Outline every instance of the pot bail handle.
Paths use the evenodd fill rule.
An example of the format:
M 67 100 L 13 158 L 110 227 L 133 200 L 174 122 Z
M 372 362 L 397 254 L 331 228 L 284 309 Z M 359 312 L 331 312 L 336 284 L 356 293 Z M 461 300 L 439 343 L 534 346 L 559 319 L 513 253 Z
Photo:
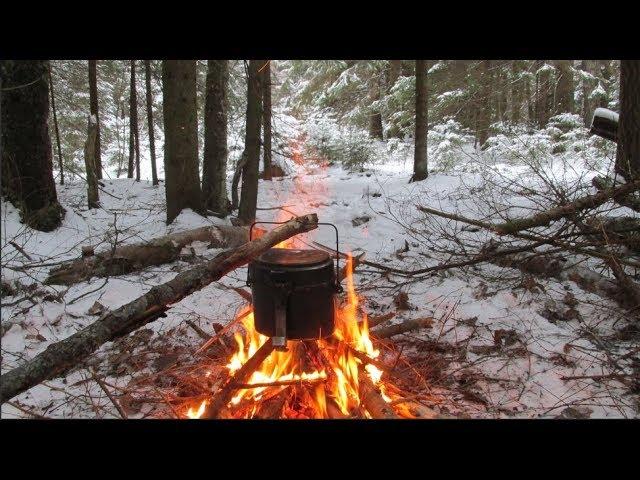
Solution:
M 339 261 L 340 257 L 339 240 L 339 233 L 337 228 L 334 224 L 325 222 L 320 222 L 316 224 L 319 226 L 331 226 L 335 230 L 336 238 L 336 247 L 335 251 L 336 265 L 335 291 L 340 294 L 343 290 L 339 278 L 340 272 Z M 249 242 L 252 238 L 253 227 L 257 224 L 265 224 L 278 225 L 282 224 L 287 223 L 286 221 L 280 222 L 256 221 L 251 224 L 249 231 Z M 247 285 L 250 284 L 249 280 L 248 278 Z

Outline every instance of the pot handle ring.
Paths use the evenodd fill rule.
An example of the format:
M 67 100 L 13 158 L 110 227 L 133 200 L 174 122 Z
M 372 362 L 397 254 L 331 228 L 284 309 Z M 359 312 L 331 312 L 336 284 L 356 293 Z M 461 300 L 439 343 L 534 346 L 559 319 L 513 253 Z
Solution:
M 337 292 L 342 292 L 343 289 L 340 283 L 339 276 L 340 272 L 339 263 L 340 256 L 339 243 L 339 233 L 337 228 L 334 224 L 330 223 L 322 222 L 318 222 L 317 226 L 331 226 L 335 230 L 336 238 L 336 283 L 335 287 Z M 288 221 L 278 222 L 260 221 L 256 221 L 251 224 L 249 231 L 249 242 L 252 238 L 253 227 L 257 224 L 265 224 L 278 225 L 286 223 Z

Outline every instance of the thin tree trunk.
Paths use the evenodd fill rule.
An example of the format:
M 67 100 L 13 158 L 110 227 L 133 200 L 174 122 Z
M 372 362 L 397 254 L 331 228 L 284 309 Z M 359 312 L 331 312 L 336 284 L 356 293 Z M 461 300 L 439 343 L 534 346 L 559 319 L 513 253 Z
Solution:
M 245 149 L 244 151 L 245 161 L 242 172 L 242 186 L 238 217 L 241 223 L 247 225 L 255 221 L 257 202 L 260 147 L 260 135 L 262 102 L 261 79 L 258 71 L 264 64 L 264 60 L 250 60 L 248 67 L 246 124 Z
M 379 108 L 373 108 L 372 106 L 369 116 L 369 136 L 376 139 L 383 140 L 383 132 L 382 115 Z M 369 88 L 369 97 L 372 104 L 380 100 L 381 94 L 381 81 L 379 72 L 375 71 L 373 80 L 371 78 L 371 84 Z
M 181 273 L 166 283 L 152 287 L 146 294 L 112 311 L 107 312 L 97 321 L 65 339 L 50 345 L 42 352 L 18 367 L 0 376 L 0 404 L 44 381 L 64 374 L 107 342 L 123 336 L 162 316 L 170 307 L 192 293 L 199 290 L 263 253 L 274 245 L 299 233 L 307 232 L 317 228 L 318 220 L 315 213 L 295 218 L 260 237 L 235 249 L 226 251 L 204 264 Z
M 1 105 L 1 138 L 2 192 L 21 212 L 22 221 L 34 229 L 45 231 L 55 230 L 60 224 L 65 211 L 58 202 L 52 168 L 52 151 L 48 125 L 49 108 L 48 61 L 25 61 L 3 60 L 0 64 L 0 76 L 2 80 Z
M 150 150 L 150 155 L 152 175 L 152 185 L 158 185 L 157 169 L 156 162 L 153 114 L 153 104 L 151 84 L 151 71 L 150 60 L 145 60 L 145 72 L 146 94 L 147 119 Z
M 416 86 L 415 101 L 415 109 L 416 113 L 415 124 L 414 168 L 411 181 L 420 181 L 426 179 L 428 175 L 427 138 L 428 133 L 427 78 L 427 62 L 424 60 L 416 60 L 415 65 Z
M 556 90 L 554 110 L 554 114 L 569 113 L 573 113 L 574 109 L 574 103 L 573 99 L 574 95 L 574 87 L 572 67 L 572 60 L 557 60 L 555 64 L 557 75 Z
M 94 155 L 95 161 L 95 172 L 98 179 L 102 179 L 101 143 L 100 128 L 99 106 L 97 86 L 97 60 L 88 60 L 89 74 L 90 111 L 91 115 L 95 116 L 96 120 L 96 126 L 97 130 L 95 144 L 95 151 Z
M 271 88 L 271 61 L 268 60 L 262 71 L 263 109 L 263 178 L 266 180 L 272 180 L 272 111 Z
M 95 145 L 97 140 L 98 128 L 97 122 L 95 117 L 92 113 L 88 119 L 87 139 L 85 143 L 84 152 L 84 156 L 86 172 L 87 187 L 88 209 L 99 208 L 98 183 L 97 179 L 95 153 L 96 152 Z
M 484 146 L 489 136 L 489 128 L 491 112 L 491 83 L 492 75 L 491 71 L 492 65 L 490 60 L 482 60 L 480 67 L 480 95 L 477 122 L 477 131 L 478 141 L 481 148 Z
M 583 76 L 582 81 L 582 113 L 583 119 L 585 126 L 589 127 L 591 122 L 592 113 L 593 113 L 592 103 L 590 97 L 591 92 L 593 87 L 593 81 Z M 591 64 L 589 60 L 581 60 L 581 70 L 583 71 L 583 75 L 591 75 L 591 70 L 590 66 Z
M 227 158 L 227 94 L 229 75 L 228 60 L 208 60 L 208 67 L 206 83 L 205 114 L 205 128 L 202 189 L 205 207 L 224 216 L 230 212 L 230 204 L 227 197 L 226 180 Z
M 522 80 L 520 76 L 521 74 L 521 65 L 519 60 L 512 60 L 511 71 L 511 121 L 513 125 L 519 124 L 521 119 L 522 95 Z
M 389 63 L 386 88 L 386 93 L 390 94 L 393 87 L 396 83 L 400 75 L 401 69 L 401 60 L 390 60 Z M 401 136 L 400 130 L 396 123 L 391 123 L 388 128 L 388 137 L 400 138 Z
M 549 120 L 550 78 L 550 73 L 545 64 L 544 61 L 538 60 L 536 62 L 536 118 L 539 129 L 545 128 Z
M 164 150 L 165 182 L 167 209 L 167 223 L 171 223 L 184 208 L 190 208 L 199 213 L 203 213 L 201 190 L 199 177 L 198 160 L 196 77 L 196 63 L 192 60 L 164 60 L 162 67 L 163 95 L 163 113 L 165 136 Z
M 57 118 L 57 113 L 55 104 L 55 100 L 54 89 L 51 71 L 51 64 L 49 63 L 48 73 L 49 81 L 51 104 L 53 115 L 54 125 L 54 129 L 56 137 L 57 148 L 58 152 L 58 160 L 60 175 L 60 185 L 64 185 L 64 173 L 63 160 L 61 150 L 61 146 L 59 130 Z
M 136 67 L 135 60 L 131 60 L 131 74 L 130 97 L 130 124 L 133 135 L 133 139 L 135 143 L 135 167 L 136 181 L 140 181 L 140 158 L 139 135 L 138 123 L 137 100 L 136 73 Z

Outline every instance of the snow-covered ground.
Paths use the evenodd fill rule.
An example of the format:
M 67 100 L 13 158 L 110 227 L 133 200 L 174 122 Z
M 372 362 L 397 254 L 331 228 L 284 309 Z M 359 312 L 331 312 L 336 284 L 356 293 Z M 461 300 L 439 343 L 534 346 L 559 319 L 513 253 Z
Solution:
M 439 410 L 457 416 L 486 417 L 638 417 L 638 398 L 616 379 L 562 378 L 611 374 L 607 355 L 630 353 L 622 366 L 639 361 L 631 343 L 618 333 L 627 320 L 615 304 L 580 289 L 575 283 L 536 279 L 537 288 L 522 288 L 523 278 L 519 271 L 483 264 L 471 270 L 450 270 L 412 282 L 406 277 L 381 275 L 381 271 L 363 265 L 357 270 L 356 284 L 371 315 L 396 310 L 393 299 L 400 290 L 407 293 L 411 309 L 398 311 L 392 322 L 432 315 L 436 320 L 432 328 L 404 336 L 405 354 L 411 359 L 426 355 L 433 364 L 432 393 L 441 399 Z M 116 278 L 98 279 L 69 287 L 41 285 L 51 265 L 78 256 L 84 244 L 106 249 L 116 242 L 133 243 L 193 227 L 229 222 L 184 211 L 170 227 L 165 225 L 164 188 L 128 179 L 105 180 L 101 209 L 87 211 L 85 186 L 80 182 L 58 187 L 60 201 L 67 211 L 62 227 L 51 233 L 35 232 L 23 226 L 13 205 L 2 202 L 2 280 L 24 285 L 16 295 L 2 297 L 2 322 L 12 324 L 2 337 L 2 373 L 96 320 L 95 303 L 112 310 L 134 299 L 154 285 L 164 282 L 190 266 L 183 261 Z M 472 172 L 433 173 L 426 181 L 408 184 L 412 162 L 398 156 L 352 173 L 338 166 L 287 165 L 289 176 L 259 183 L 258 218 L 265 221 L 286 220 L 293 214 L 317 212 L 321 222 L 335 223 L 339 231 L 341 251 L 365 252 L 367 260 L 407 270 L 438 264 L 449 259 L 421 244 L 407 228 L 425 217 L 414 208 L 416 204 L 476 216 L 473 188 L 483 182 L 480 174 Z M 243 267 L 172 306 L 166 317 L 157 320 L 122 341 L 106 344 L 80 368 L 66 375 L 37 386 L 1 406 L 3 418 L 27 416 L 20 408 L 47 417 L 117 417 L 109 400 L 91 375 L 94 368 L 113 388 L 125 389 L 135 376 L 156 371 L 167 357 L 156 353 L 169 342 L 180 352 L 194 351 L 203 341 L 183 322 L 189 319 L 210 333 L 212 322 L 226 324 L 244 302 L 229 286 L 243 286 L 247 270 Z M 564 311 L 574 300 L 577 316 L 552 322 L 539 313 L 551 304 Z M 301 240 L 334 246 L 334 230 L 323 226 Z M 218 252 L 196 244 L 196 253 L 210 259 Z M 153 406 L 144 404 L 132 417 L 148 415 Z M 43 267 L 24 269 L 15 267 L 42 262 Z M 27 259 L 10 242 L 20 245 L 32 259 Z M 512 176 L 519 173 L 510 166 Z

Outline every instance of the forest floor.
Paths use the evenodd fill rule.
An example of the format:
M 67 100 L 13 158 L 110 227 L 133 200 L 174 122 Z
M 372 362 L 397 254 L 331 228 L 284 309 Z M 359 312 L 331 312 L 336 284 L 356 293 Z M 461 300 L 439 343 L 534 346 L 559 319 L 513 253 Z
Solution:
M 395 338 L 407 361 L 428 366 L 431 393 L 439 399 L 434 408 L 447 415 L 477 418 L 568 418 L 639 417 L 638 385 L 630 385 L 619 372 L 638 375 L 638 330 L 614 303 L 586 292 L 570 281 L 525 278 L 519 270 L 481 264 L 469 269 L 453 269 L 417 279 L 393 275 L 367 265 L 356 268 L 355 282 L 364 309 L 372 315 L 395 311 L 391 324 L 426 316 L 434 317 L 433 326 Z M 192 265 L 184 260 L 116 278 L 98 279 L 68 287 L 42 285 L 51 264 L 78 257 L 83 244 L 105 249 L 115 242 L 136 242 L 198 226 L 230 222 L 185 211 L 169 226 L 165 225 L 164 187 L 127 179 L 105 180 L 101 209 L 90 211 L 86 208 L 86 190 L 81 182 L 58 187 L 60 201 L 67 211 L 63 225 L 53 233 L 38 233 L 23 226 L 13 205 L 2 202 L 2 281 L 21 284 L 12 295 L 2 297 L 2 373 L 96 320 L 103 309 L 115 309 Z M 365 252 L 368 260 L 409 271 L 451 260 L 451 255 L 440 253 L 423 242 L 416 231 L 422 215 L 415 208 L 416 202 L 446 211 L 459 210 L 463 202 L 473 202 L 482 181 L 478 173 L 431 174 L 426 181 L 409 184 L 411 164 L 409 160 L 390 162 L 351 172 L 339 166 L 289 165 L 289 176 L 260 182 L 258 220 L 286 220 L 293 214 L 317 213 L 321 222 L 334 222 L 340 233 L 340 250 L 357 254 Z M 190 320 L 207 332 L 213 332 L 212 323 L 227 324 L 245 301 L 228 287 L 244 286 L 247 268 L 241 268 L 179 302 L 164 317 L 120 340 L 103 345 L 87 362 L 63 377 L 44 382 L 1 406 L 2 418 L 37 416 L 56 418 L 99 418 L 120 416 L 93 376 L 99 375 L 110 388 L 125 390 L 132 380 L 186 360 L 204 342 L 184 320 Z M 154 403 L 131 405 L 121 401 L 130 419 L 154 416 Z M 302 240 L 334 247 L 332 229 L 320 227 Z M 213 257 L 219 251 L 193 244 L 194 261 Z M 43 264 L 24 271 L 10 267 Z M 455 240 L 434 239 L 448 244 L 455 250 Z M 30 259 L 8 242 L 19 244 Z M 615 362 L 622 368 L 612 376 Z

